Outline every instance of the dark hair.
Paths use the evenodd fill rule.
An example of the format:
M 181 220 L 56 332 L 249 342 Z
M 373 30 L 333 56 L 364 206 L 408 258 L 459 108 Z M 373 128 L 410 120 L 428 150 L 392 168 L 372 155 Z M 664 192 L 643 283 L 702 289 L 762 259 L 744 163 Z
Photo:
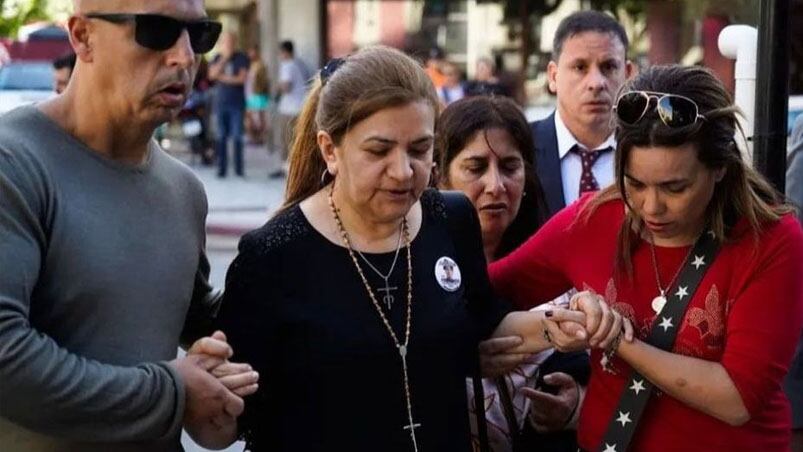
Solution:
M 608 14 L 597 11 L 590 10 L 576 12 L 568 16 L 561 21 L 554 35 L 553 42 L 552 59 L 557 62 L 561 54 L 563 45 L 566 40 L 576 35 L 586 32 L 591 32 L 608 33 L 618 38 L 624 47 L 626 55 L 629 44 L 629 42 L 626 32 L 620 23 L 613 17 Z
M 74 68 L 76 63 L 76 53 L 70 52 L 61 56 L 54 60 L 52 64 L 54 69 L 59 70 L 69 68 L 71 72 Z
M 289 160 L 289 171 L 285 196 L 285 202 L 280 211 L 286 210 L 315 193 L 321 188 L 321 176 L 326 167 L 317 142 L 317 131 L 324 131 L 329 134 L 336 145 L 340 144 L 345 134 L 358 123 L 381 110 L 421 101 L 428 103 L 436 113 L 439 109 L 439 102 L 435 89 L 420 63 L 399 51 L 385 46 L 370 46 L 342 59 L 336 68 L 326 73 L 326 83 L 322 83 L 320 71 L 315 78 L 295 126 L 295 133 Z
M 612 199 L 623 199 L 627 205 L 624 175 L 629 155 L 633 147 L 676 147 L 691 143 L 695 145 L 698 160 L 710 170 L 725 169 L 724 177 L 716 184 L 712 198 L 706 211 L 708 225 L 721 243 L 729 239 L 729 227 L 740 218 L 746 218 L 757 240 L 763 223 L 777 221 L 780 216 L 793 211 L 780 194 L 757 172 L 745 162 L 735 140 L 735 135 L 739 129 L 737 118 L 738 108 L 734 106 L 731 96 L 716 76 L 708 69 L 697 66 L 688 67 L 671 65 L 651 67 L 623 85 L 619 92 L 638 90 L 676 94 L 690 98 L 698 105 L 699 111 L 706 119 L 683 128 L 670 128 L 662 123 L 655 108 L 651 108 L 642 119 L 632 126 L 617 120 L 616 133 L 617 147 L 615 159 L 616 184 L 599 193 L 586 207 L 585 219 L 599 206 Z M 644 226 L 629 208 L 627 215 L 619 232 L 619 246 L 617 252 L 617 268 L 630 274 L 632 270 L 630 256 L 635 245 L 632 239 L 633 231 L 640 233 Z
M 289 40 L 285 40 L 280 43 L 280 50 L 281 50 L 291 55 L 295 54 L 294 53 L 294 46 L 293 42 Z
M 435 159 L 438 165 L 438 182 L 448 187 L 448 170 L 452 161 L 478 133 L 497 128 L 505 130 L 514 141 L 525 163 L 525 177 L 524 196 L 517 216 L 505 231 L 494 257 L 498 259 L 508 254 L 520 245 L 538 229 L 545 219 L 546 205 L 544 193 L 535 171 L 534 150 L 534 143 L 531 130 L 524 115 L 516 104 L 510 98 L 491 96 L 477 96 L 462 99 L 449 105 L 441 114 L 436 130 Z

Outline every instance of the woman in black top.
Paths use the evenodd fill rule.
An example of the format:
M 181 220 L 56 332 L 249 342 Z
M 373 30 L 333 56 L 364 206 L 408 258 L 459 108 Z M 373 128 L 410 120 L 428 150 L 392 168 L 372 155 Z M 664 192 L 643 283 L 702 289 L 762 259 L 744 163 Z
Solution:
M 477 368 L 476 351 L 479 340 L 494 334 L 523 336 L 522 352 L 534 352 L 551 346 L 543 336 L 541 313 L 511 313 L 491 297 L 476 217 L 468 199 L 458 198 L 448 206 L 439 192 L 425 190 L 431 171 L 437 97 L 429 79 L 418 64 L 400 52 L 384 47 L 373 47 L 328 64 L 315 82 L 296 128 L 284 208 L 263 227 L 244 236 L 239 254 L 229 271 L 220 324 L 237 353 L 234 359 L 250 363 L 263 376 L 258 393 L 246 400 L 245 413 L 236 425 L 224 424 L 205 432 L 206 442 L 217 446 L 233 441 L 239 431 L 253 451 L 469 451 L 468 421 L 463 379 Z M 553 317 L 585 323 L 583 313 L 555 310 Z M 465 239 L 453 241 L 457 227 Z

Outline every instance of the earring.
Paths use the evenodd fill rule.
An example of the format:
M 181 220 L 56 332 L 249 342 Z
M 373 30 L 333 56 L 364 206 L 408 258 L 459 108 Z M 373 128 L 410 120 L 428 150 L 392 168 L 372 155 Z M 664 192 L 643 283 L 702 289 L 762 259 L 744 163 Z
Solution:
M 326 179 L 328 174 L 329 175 L 332 176 L 328 168 L 327 168 L 323 170 L 320 180 L 320 186 L 322 187 L 326 185 L 327 183 Z
M 438 182 L 440 178 L 440 176 L 438 172 L 438 168 L 436 163 L 433 163 L 433 165 L 431 169 L 429 178 L 427 186 L 433 188 L 437 188 L 438 186 Z

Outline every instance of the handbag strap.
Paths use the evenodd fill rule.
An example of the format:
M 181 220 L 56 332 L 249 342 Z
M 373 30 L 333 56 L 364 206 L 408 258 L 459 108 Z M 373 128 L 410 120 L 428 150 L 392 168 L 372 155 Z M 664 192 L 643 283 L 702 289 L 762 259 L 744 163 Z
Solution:
M 474 217 L 475 213 L 473 205 L 463 193 L 458 191 L 441 191 L 447 215 L 447 224 L 454 246 L 458 262 L 465 262 L 464 255 L 464 247 L 460 245 L 470 243 L 472 235 L 468 229 L 477 221 Z M 487 421 L 485 415 L 485 395 L 478 363 L 472 375 L 472 382 L 474 393 L 474 405 L 480 452 L 490 452 L 490 445 L 488 437 Z
M 476 373 L 471 377 L 474 391 L 474 405 L 480 452 L 491 452 L 490 448 L 490 444 L 488 436 L 487 421 L 485 415 L 485 399 L 484 390 L 481 377 L 478 369 Z
M 667 289 L 667 302 L 664 307 L 657 315 L 653 323 L 647 343 L 666 351 L 672 348 L 687 308 L 706 272 L 711 266 L 718 253 L 720 248 L 713 231 L 708 231 L 699 237 L 682 270 L 675 285 Z M 634 369 L 626 381 L 624 390 L 610 422 L 599 450 L 605 452 L 622 452 L 627 451 L 638 424 L 655 386 Z
M 514 446 L 517 438 L 521 435 L 521 430 L 519 427 L 509 389 L 506 379 L 503 375 L 494 380 L 497 387 L 499 398 L 508 426 L 509 435 Z

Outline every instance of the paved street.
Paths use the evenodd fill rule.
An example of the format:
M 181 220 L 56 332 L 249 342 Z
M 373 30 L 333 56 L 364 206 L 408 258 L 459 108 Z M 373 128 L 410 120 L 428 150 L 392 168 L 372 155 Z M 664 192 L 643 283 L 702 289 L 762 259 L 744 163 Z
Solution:
M 225 178 L 218 178 L 216 166 L 204 166 L 192 160 L 181 144 L 173 144 L 170 151 L 173 155 L 186 163 L 193 169 L 204 185 L 208 197 L 209 211 L 207 221 L 207 250 L 212 269 L 211 281 L 218 286 L 223 286 L 226 269 L 235 256 L 238 240 L 243 233 L 263 225 L 282 202 L 285 178 L 272 179 L 268 177 L 268 172 L 277 166 L 263 147 L 247 145 L 245 151 L 245 177 L 239 177 L 230 174 Z
M 217 168 L 213 166 L 204 166 L 192 160 L 181 144 L 171 146 L 171 154 L 189 164 L 204 184 L 209 203 L 209 213 L 207 221 L 207 251 L 211 266 L 211 282 L 218 287 L 224 286 L 226 270 L 236 255 L 236 249 L 239 238 L 244 232 L 258 227 L 265 223 L 274 210 L 282 203 L 285 178 L 269 179 L 267 173 L 276 167 L 265 149 L 257 146 L 248 145 L 245 150 L 245 170 L 246 176 L 242 178 L 231 175 L 222 179 L 217 177 Z M 182 442 L 187 452 L 199 452 L 207 450 L 195 445 L 185 433 Z M 244 444 L 239 442 L 224 450 L 228 452 L 241 452 Z

